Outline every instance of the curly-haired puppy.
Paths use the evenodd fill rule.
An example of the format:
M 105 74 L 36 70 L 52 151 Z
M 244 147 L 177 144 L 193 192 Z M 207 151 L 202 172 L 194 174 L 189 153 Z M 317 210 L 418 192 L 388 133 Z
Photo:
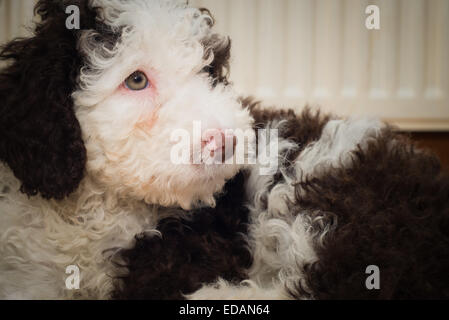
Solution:
M 39 18 L 32 37 L 14 40 L 1 48 L 0 57 L 7 65 L 0 72 L 0 226 L 0 298 L 108 298 L 113 290 L 115 268 L 109 257 L 118 249 L 132 246 L 136 233 L 153 234 L 159 217 L 177 213 L 181 209 L 215 205 L 214 195 L 222 190 L 227 180 L 238 174 L 241 164 L 207 165 L 203 162 L 192 164 L 176 164 L 171 161 L 171 153 L 174 143 L 173 132 L 181 129 L 193 135 L 195 120 L 201 123 L 199 147 L 212 157 L 220 146 L 208 129 L 213 129 L 222 136 L 227 129 L 251 129 L 252 119 L 226 81 L 226 70 L 230 44 L 228 39 L 212 33 L 213 20 L 206 10 L 190 8 L 183 1 L 145 0 L 40 0 L 35 8 Z M 79 290 L 66 288 L 66 267 L 76 265 L 80 271 Z M 68 28 L 65 23 L 74 4 L 79 10 L 80 28 Z M 236 149 L 244 141 L 233 140 Z
M 307 111 L 299 113 L 266 109 L 248 99 L 240 100 L 226 80 L 230 41 L 212 32 L 212 19 L 206 10 L 193 9 L 181 2 L 157 0 L 85 0 L 61 1 L 41 0 L 36 8 L 41 19 L 32 38 L 15 40 L 2 48 L 0 58 L 8 64 L 0 73 L 0 158 L 4 163 L 0 170 L 0 296 L 6 298 L 200 298 L 312 299 L 373 298 L 449 298 L 449 179 L 431 153 L 416 149 L 412 143 L 375 119 L 341 119 Z M 250 166 L 235 164 L 209 165 L 207 156 L 201 163 L 181 164 L 172 163 L 173 133 L 180 129 L 195 137 L 193 122 L 201 122 L 199 148 L 214 159 L 224 145 L 207 132 L 210 128 L 226 139 L 226 129 L 277 129 L 277 139 L 258 138 L 258 153 L 278 164 L 277 169 L 261 175 L 263 161 Z M 81 29 L 66 29 L 66 9 L 71 4 L 80 9 Z M 80 290 L 69 290 L 65 283 L 68 265 L 80 267 Z M 378 269 L 378 281 L 370 282 L 370 271 Z M 232 138 L 237 151 L 246 140 Z M 199 150 L 192 141 L 192 154 Z

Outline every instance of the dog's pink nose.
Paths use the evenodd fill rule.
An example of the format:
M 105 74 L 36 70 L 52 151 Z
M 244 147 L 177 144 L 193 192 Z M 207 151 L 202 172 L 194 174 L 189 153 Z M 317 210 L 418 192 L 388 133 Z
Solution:
M 206 148 L 210 151 L 215 151 L 221 149 L 225 144 L 225 135 L 222 130 L 214 129 L 210 129 L 205 131 L 202 137 L 202 149 Z
M 212 158 L 217 153 L 221 153 L 224 161 L 232 156 L 233 156 L 236 143 L 236 137 L 232 133 L 217 129 L 208 129 L 203 133 L 202 138 L 202 151 L 208 151 Z

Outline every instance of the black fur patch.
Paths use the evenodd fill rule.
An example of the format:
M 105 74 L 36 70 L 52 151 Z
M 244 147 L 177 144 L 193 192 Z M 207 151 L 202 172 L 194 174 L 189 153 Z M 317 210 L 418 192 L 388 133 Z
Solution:
M 322 131 L 327 122 L 331 119 L 330 115 L 322 115 L 319 110 L 313 111 L 307 106 L 298 114 L 292 109 L 267 108 L 263 107 L 260 102 L 251 97 L 241 97 L 242 106 L 248 108 L 254 120 L 253 127 L 255 130 L 266 127 L 269 123 L 282 121 L 284 123 L 279 128 L 279 138 L 286 139 L 297 144 L 296 150 L 288 150 L 283 158 L 284 163 L 279 164 L 288 170 L 290 166 L 304 148 L 309 144 L 318 140 L 321 136 Z M 283 178 L 279 170 L 273 180 L 273 185 L 279 183 Z
M 321 137 L 322 130 L 331 117 L 328 115 L 322 115 L 319 110 L 314 112 L 307 106 L 298 114 L 292 109 L 267 108 L 262 106 L 260 102 L 255 100 L 251 97 L 246 97 L 240 99 L 243 106 L 249 109 L 252 117 L 254 118 L 254 129 L 264 128 L 268 123 L 278 121 L 284 121 L 283 125 L 279 128 L 279 137 L 296 143 L 298 147 L 294 152 L 290 152 L 287 157 L 286 161 L 293 161 L 304 148 L 310 143 L 317 140 Z
M 240 173 L 226 184 L 223 195 L 218 199 L 216 208 L 204 208 L 187 213 L 190 218 L 168 218 L 161 220 L 157 228 L 162 233 L 162 237 L 154 236 L 150 237 L 143 235 L 137 236 L 134 248 L 119 253 L 126 263 L 129 272 L 117 284 L 113 297 L 117 299 L 183 299 L 182 294 L 189 294 L 199 289 L 202 284 L 214 282 L 218 277 L 231 281 L 238 282 L 246 278 L 245 270 L 250 266 L 252 261 L 244 235 L 247 234 L 248 210 L 244 204 L 244 174 Z
M 221 83 L 225 85 L 229 84 L 228 80 L 229 70 L 230 68 L 229 61 L 231 54 L 231 40 L 227 38 L 221 41 L 221 37 L 217 34 L 213 34 L 205 39 L 203 39 L 202 43 L 205 49 L 205 58 L 211 53 L 213 54 L 213 61 L 209 65 L 204 68 L 203 72 L 207 72 L 213 80 L 214 87 L 217 83 Z M 211 13 L 208 9 L 204 8 L 200 8 L 201 13 L 209 15 L 212 19 L 210 27 L 211 27 L 216 23 Z
M 0 59 L 7 61 L 9 66 L 0 72 L 0 160 L 5 161 L 22 183 L 21 190 L 30 196 L 40 193 L 43 197 L 61 199 L 75 190 L 82 179 L 86 160 L 86 151 L 81 136 L 81 129 L 74 113 L 71 95 L 74 90 L 82 59 L 77 50 L 77 30 L 67 30 L 65 26 L 66 15 L 64 2 L 60 1 L 40 0 L 35 9 L 42 21 L 36 26 L 33 37 L 26 39 L 15 39 L 1 48 Z M 95 13 L 87 8 L 87 1 L 70 1 L 70 4 L 76 4 L 80 8 L 81 28 L 89 28 L 95 26 Z
M 405 138 L 388 131 L 383 136 L 375 141 L 371 141 L 366 149 L 353 152 L 351 166 L 347 168 L 332 168 L 317 177 L 298 185 L 297 190 L 301 188 L 306 191 L 303 197 L 297 192 L 296 210 L 310 209 L 312 215 L 318 211 L 325 214 L 326 221 L 337 221 L 336 228 L 332 228 L 326 238 L 324 247 L 316 246 L 318 262 L 304 266 L 307 283 L 316 299 L 449 299 L 449 177 L 441 171 L 438 159 L 431 153 L 415 150 L 413 144 Z M 377 265 L 380 269 L 380 290 L 368 290 L 364 284 L 368 276 L 365 272 L 368 265 Z M 292 294 L 298 298 L 308 294 L 298 283 L 297 291 Z M 320 230 L 321 226 L 318 222 L 314 229 Z M 398 143 L 391 144 L 394 138 Z

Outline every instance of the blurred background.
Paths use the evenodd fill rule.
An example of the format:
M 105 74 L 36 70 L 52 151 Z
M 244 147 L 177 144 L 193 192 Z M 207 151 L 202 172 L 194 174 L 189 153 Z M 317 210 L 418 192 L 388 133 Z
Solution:
M 216 27 L 218 31 L 231 37 L 233 46 L 232 53 L 231 78 L 240 94 L 252 95 L 271 106 L 301 108 L 306 104 L 342 115 L 364 115 L 377 116 L 395 125 L 402 131 L 410 132 L 415 139 L 435 150 L 449 169 L 449 0 L 189 0 L 192 5 L 209 8 L 216 19 Z M 30 25 L 35 0 L 0 0 L 0 44 L 16 36 L 28 34 L 26 27 Z M 380 29 L 368 29 L 364 23 L 370 14 L 364 12 L 370 4 L 379 7 Z

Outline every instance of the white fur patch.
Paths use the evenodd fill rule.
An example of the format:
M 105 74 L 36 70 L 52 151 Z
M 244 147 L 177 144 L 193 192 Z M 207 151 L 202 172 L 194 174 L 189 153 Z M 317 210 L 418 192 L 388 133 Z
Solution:
M 204 286 L 191 295 L 186 295 L 186 298 L 192 300 L 206 300 L 210 299 L 217 300 L 286 300 L 291 299 L 285 290 L 285 288 L 278 284 L 278 285 L 271 288 L 261 288 L 254 281 L 248 280 L 245 281 L 239 285 L 234 285 L 220 278 L 215 284 Z
M 134 234 L 144 231 L 151 232 L 156 224 L 156 216 L 147 207 L 137 203 L 124 203 L 120 206 L 104 198 L 102 192 L 86 180 L 83 183 L 82 193 L 75 194 L 65 201 L 59 202 L 43 200 L 39 197 L 30 198 L 18 192 L 19 183 L 4 166 L 0 164 L 0 175 L 11 191 L 0 196 L 0 299 L 49 299 L 82 298 L 90 299 L 107 298 L 113 288 L 112 277 L 114 269 L 108 258 L 114 252 L 107 249 L 132 246 Z M 69 275 L 64 272 L 69 265 L 79 266 L 81 278 L 79 290 L 68 290 L 65 285 L 65 281 Z
M 358 144 L 363 144 L 366 140 L 376 138 L 384 127 L 383 123 L 376 119 L 364 118 L 358 119 L 332 120 L 327 123 L 324 128 L 320 139 L 306 147 L 299 156 L 296 162 L 296 170 L 300 179 L 303 180 L 307 177 L 319 173 L 319 171 L 334 167 L 344 166 L 348 165 L 351 158 L 351 151 L 355 150 Z

